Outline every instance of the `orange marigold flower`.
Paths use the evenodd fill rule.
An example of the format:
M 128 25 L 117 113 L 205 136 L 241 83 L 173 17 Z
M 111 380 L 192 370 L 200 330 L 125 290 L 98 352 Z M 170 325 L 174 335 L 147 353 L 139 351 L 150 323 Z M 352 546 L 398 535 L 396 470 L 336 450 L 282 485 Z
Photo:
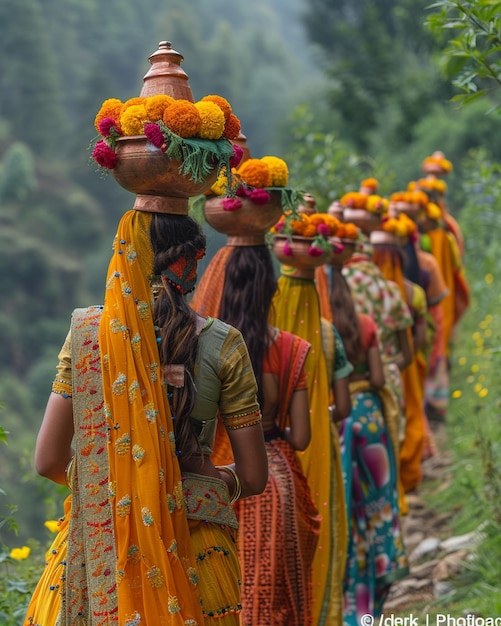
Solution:
M 225 117 L 221 108 L 215 103 L 207 100 L 195 103 L 195 106 L 200 116 L 201 124 L 198 133 L 199 136 L 203 138 L 214 140 L 220 139 L 223 133 L 225 125 Z
M 230 141 L 237 138 L 239 136 L 241 128 L 241 123 L 237 116 L 232 113 L 226 121 L 225 127 L 224 129 L 223 136 Z
M 341 197 L 340 202 L 343 207 L 352 208 L 358 208 L 365 209 L 367 201 L 367 195 L 359 192 L 352 191 L 345 194 Z
M 102 103 L 101 107 L 97 114 L 95 118 L 94 125 L 97 131 L 99 132 L 99 122 L 103 119 L 108 117 L 114 119 L 117 125 L 119 125 L 120 116 L 123 106 L 123 102 L 120 100 L 115 98 L 111 98 L 106 100 Z
M 146 100 L 146 97 L 138 96 L 139 97 L 134 97 L 129 99 L 125 101 L 122 108 L 122 112 L 131 106 L 134 106 L 142 104 L 144 105 Z
M 222 111 L 224 115 L 226 122 L 232 113 L 232 108 L 229 102 L 223 97 L 218 95 L 211 94 L 203 97 L 201 100 L 203 102 L 207 101 L 215 103 Z
M 367 178 L 362 181 L 361 186 L 361 187 L 370 189 L 374 191 L 378 188 L 379 184 L 376 178 Z
M 238 168 L 238 172 L 242 180 L 250 186 L 261 188 L 270 186 L 271 178 L 270 169 L 268 164 L 259 159 L 253 158 L 249 158 Z
M 120 118 L 120 125 L 124 135 L 129 136 L 144 134 L 144 126 L 147 116 L 144 104 L 136 104 L 123 109 Z
M 395 234 L 397 230 L 398 226 L 398 219 L 396 218 L 388 218 L 387 220 L 383 221 L 380 228 L 386 232 L 393 233 Z
M 164 123 L 173 133 L 185 138 L 196 136 L 201 126 L 201 118 L 195 104 L 185 99 L 177 99 L 170 106 L 165 109 L 163 120 Z
M 157 122 L 164 119 L 163 118 L 165 110 L 168 106 L 174 102 L 174 98 L 166 94 L 158 94 L 147 98 L 144 104 L 146 109 L 147 117 L 148 121 L 153 122 Z
M 271 179 L 270 186 L 279 187 L 283 187 L 287 186 L 289 173 L 287 164 L 284 160 L 278 157 L 274 156 L 266 156 L 262 157 L 261 161 L 267 163 L 270 169 Z
M 342 226 L 344 231 L 344 235 L 343 236 L 344 238 L 353 239 L 357 239 L 358 237 L 358 228 L 355 224 L 351 223 L 344 223 L 340 222 L 340 226 Z

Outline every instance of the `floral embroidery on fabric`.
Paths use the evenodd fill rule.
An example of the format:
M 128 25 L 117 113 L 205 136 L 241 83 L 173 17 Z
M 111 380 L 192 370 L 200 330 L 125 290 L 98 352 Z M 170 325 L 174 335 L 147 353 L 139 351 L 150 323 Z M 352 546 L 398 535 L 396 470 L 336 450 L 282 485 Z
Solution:
M 131 506 L 131 500 L 129 495 L 124 495 L 117 504 L 116 509 L 117 509 L 117 513 L 120 517 L 124 517 L 130 514 Z
M 137 306 L 138 313 L 141 319 L 141 320 L 145 321 L 149 319 L 149 306 L 147 302 L 143 301 L 139 301 L 136 306 Z
M 181 482 L 178 482 L 178 483 L 175 488 L 174 492 L 174 496 L 177 508 L 180 509 L 185 506 L 184 505 L 184 501 L 183 486 Z
M 168 601 L 168 607 L 169 613 L 173 614 L 177 613 L 181 610 L 178 599 L 176 596 L 169 596 Z
M 176 507 L 176 503 L 175 498 L 170 493 L 166 494 L 166 499 L 169 512 L 172 513 L 175 511 Z
M 126 248 L 126 257 L 130 263 L 135 261 L 137 257 L 137 254 L 135 249 L 130 243 Z
M 102 356 L 101 361 L 103 370 L 107 372 L 108 370 L 109 372 L 109 355 L 106 354 Z
M 165 470 L 162 468 L 160 468 L 159 473 L 159 480 L 160 484 L 164 484 L 163 483 L 165 479 Z
M 116 486 L 115 482 L 111 481 L 108 484 L 108 492 L 110 499 L 116 496 Z
M 157 414 L 158 416 L 158 411 L 153 404 L 154 403 L 149 403 L 145 405 L 145 414 L 148 421 L 148 422 L 152 424 L 156 422 Z
M 141 348 L 141 335 L 137 332 L 131 339 L 132 351 L 133 349 L 134 354 L 138 354 Z
M 124 393 L 126 389 L 126 375 L 122 373 L 120 373 L 115 380 L 112 385 L 112 390 L 114 394 L 119 395 L 120 395 Z
M 139 563 L 140 561 L 140 556 L 139 547 L 136 545 L 131 545 L 128 549 L 127 558 L 129 562 L 134 563 Z
M 130 296 L 132 292 L 132 290 L 129 283 L 126 281 L 122 281 L 121 285 L 122 291 L 123 296 L 126 298 Z
M 116 319 L 111 320 L 110 325 L 112 332 L 116 334 L 121 332 L 124 334 L 124 338 L 126 338 L 128 333 L 128 329 L 122 322 L 119 318 L 114 318 Z
M 116 453 L 119 455 L 127 455 L 130 451 L 130 447 L 131 441 L 129 433 L 126 433 L 116 440 L 115 445 Z
M 170 545 L 167 549 L 167 552 L 175 554 L 177 551 L 177 542 L 174 540 L 173 540 Z
M 141 622 L 141 617 L 140 615 L 137 611 L 135 614 L 128 617 L 125 622 L 124 626 L 140 626 Z
M 137 444 L 135 444 L 132 449 L 132 455 L 135 462 L 141 461 L 144 458 L 145 454 L 145 450 L 140 446 Z
M 134 381 L 133 381 L 129 388 L 128 395 L 129 399 L 129 403 L 131 403 L 132 404 L 137 397 L 137 391 L 140 389 L 139 384 L 137 380 L 136 380 Z
M 157 363 L 152 363 L 149 365 L 150 373 L 150 378 L 152 382 L 156 382 L 158 379 L 158 370 L 159 364 Z
M 190 581 L 193 585 L 197 585 L 199 581 L 198 575 L 196 569 L 190 566 L 187 570 L 187 574 Z
M 150 583 L 153 588 L 160 588 L 164 585 L 164 581 L 163 576 L 161 570 L 157 566 L 153 566 L 147 573 L 147 577 Z
M 173 454 L 175 454 L 176 450 L 175 436 L 173 431 L 170 431 L 169 434 L 169 441 L 172 455 Z
M 154 523 L 154 519 L 153 516 L 151 512 L 147 507 L 143 507 L 141 511 L 144 526 L 150 526 Z

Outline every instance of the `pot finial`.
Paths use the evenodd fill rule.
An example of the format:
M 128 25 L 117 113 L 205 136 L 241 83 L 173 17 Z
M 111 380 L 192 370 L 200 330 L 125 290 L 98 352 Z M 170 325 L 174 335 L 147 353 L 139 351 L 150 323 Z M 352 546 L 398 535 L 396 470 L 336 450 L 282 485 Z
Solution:
M 149 58 L 151 67 L 144 77 L 144 83 L 140 95 L 144 97 L 162 94 L 166 94 L 171 96 L 176 99 L 184 99 L 194 102 L 194 98 L 188 80 L 188 76 L 181 67 L 181 62 L 185 59 L 182 55 L 173 49 L 170 41 L 161 41 L 157 49 Z

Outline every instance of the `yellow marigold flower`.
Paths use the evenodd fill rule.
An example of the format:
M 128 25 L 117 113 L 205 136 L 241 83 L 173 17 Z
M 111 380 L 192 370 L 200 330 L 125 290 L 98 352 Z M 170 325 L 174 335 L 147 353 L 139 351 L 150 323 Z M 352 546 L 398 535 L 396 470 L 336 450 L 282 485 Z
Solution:
M 426 212 L 428 217 L 433 220 L 439 220 L 442 214 L 440 207 L 436 204 L 432 202 L 429 202 L 426 207 Z
M 200 116 L 201 122 L 198 134 L 202 138 L 214 140 L 220 139 L 224 131 L 225 123 L 225 118 L 224 113 L 218 105 L 210 101 L 201 101 L 194 104 Z
M 461 397 L 462 395 L 462 391 L 460 390 L 456 390 L 452 392 L 452 398 L 457 399 Z
M 492 284 L 492 283 L 494 279 L 493 275 L 491 273 L 487 273 L 485 277 L 485 282 L 488 284 Z
M 226 121 L 225 127 L 223 135 L 226 139 L 231 140 L 235 139 L 239 136 L 241 128 L 241 123 L 237 116 L 232 113 Z
M 215 103 L 222 111 L 224 115 L 226 122 L 232 113 L 232 108 L 229 102 L 223 97 L 218 95 L 210 94 L 211 95 L 204 96 L 201 100 L 201 102 L 206 102 L 206 101 Z
M 120 100 L 115 98 L 111 98 L 106 100 L 102 103 L 101 107 L 97 114 L 95 118 L 94 125 L 97 131 L 99 132 L 99 123 L 102 119 L 106 118 L 110 118 L 114 119 L 117 125 L 119 125 L 120 116 L 123 106 L 123 102 Z
M 211 192 L 218 195 L 223 195 L 226 193 L 228 186 L 228 178 L 224 173 L 220 173 L 214 184 L 213 184 L 211 188 Z
M 466 364 L 467 360 L 466 357 L 463 356 L 458 359 L 458 364 L 462 366 Z
M 165 109 L 174 102 L 174 98 L 166 94 L 158 94 L 147 98 L 144 104 L 145 106 L 147 116 L 147 120 L 154 123 L 163 120 Z
M 48 520 L 44 522 L 44 526 L 51 532 L 53 533 L 57 533 L 59 529 L 59 525 L 60 525 L 58 520 Z
M 268 164 L 270 171 L 271 179 L 270 186 L 277 187 L 283 187 L 287 186 L 289 173 L 287 164 L 284 160 L 278 157 L 274 156 L 265 156 L 260 160 Z
M 378 213 L 383 213 L 387 212 L 389 203 L 387 199 L 375 194 L 373 194 L 367 197 L 366 205 L 366 209 L 371 212 Z
M 244 182 L 251 186 L 259 188 L 269 187 L 271 182 L 271 175 L 269 165 L 261 160 L 256 158 L 249 158 L 238 168 L 238 172 Z
M 487 396 L 488 394 L 488 390 L 487 388 L 483 388 L 478 392 L 479 397 L 483 398 Z
M 396 218 L 390 218 L 382 222 L 381 228 L 386 232 L 392 233 L 396 234 L 399 226 L 399 220 Z
M 175 134 L 181 137 L 186 138 L 193 137 L 198 134 L 201 124 L 201 120 L 200 115 L 194 103 L 184 99 L 177 99 L 170 106 L 165 109 L 163 120 L 165 125 Z
M 28 546 L 24 546 L 20 548 L 13 548 L 9 554 L 10 558 L 14 559 L 15 560 L 23 560 L 27 559 L 31 551 L 31 550 Z
M 480 367 L 476 364 L 473 364 L 471 367 L 471 372 L 474 373 L 478 372 L 479 368 Z
M 120 124 L 124 135 L 129 136 L 140 135 L 144 133 L 144 124 L 147 118 L 146 108 L 145 108 L 144 104 L 136 104 L 122 110 L 120 120 Z

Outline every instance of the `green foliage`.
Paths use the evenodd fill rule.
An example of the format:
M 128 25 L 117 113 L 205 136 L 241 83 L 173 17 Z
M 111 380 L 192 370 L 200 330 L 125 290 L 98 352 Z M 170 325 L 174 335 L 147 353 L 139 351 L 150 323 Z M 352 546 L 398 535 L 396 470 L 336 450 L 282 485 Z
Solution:
M 485 151 L 474 151 L 465 164 L 462 185 L 465 200 L 460 221 L 466 243 L 465 260 L 471 291 L 471 302 L 468 312 L 461 321 L 453 352 L 451 379 L 452 398 L 448 418 L 448 445 L 453 458 L 452 483 L 446 490 L 440 490 L 431 500 L 439 510 L 456 512 L 452 522 L 458 533 L 480 530 L 483 538 L 473 558 L 465 564 L 465 569 L 454 583 L 454 591 L 440 601 L 439 606 L 459 603 L 462 608 L 468 607 L 480 615 L 494 615 L 501 609 L 501 546 L 499 540 L 501 529 L 501 428 L 499 420 L 501 384 L 498 374 L 501 363 L 501 317 L 499 313 L 499 280 L 501 265 L 496 233 L 499 232 L 501 209 L 501 166 L 492 161 Z
M 501 86 L 501 2 L 493 0 L 475 0 L 471 2 L 464 2 L 460 0 L 440 0 L 432 5 L 434 12 L 427 20 L 427 25 L 440 41 L 447 37 L 446 47 L 441 53 L 441 63 L 447 76 L 451 78 L 454 85 L 461 93 L 453 99 L 464 105 L 490 94 Z M 500 108 L 498 103 L 494 108 Z
M 9 147 L 4 156 L 0 173 L 0 201 L 3 202 L 15 201 L 22 202 L 27 200 L 32 192 L 36 189 L 37 183 L 34 164 L 34 158 L 32 153 L 26 145 L 20 142 L 15 142 Z

